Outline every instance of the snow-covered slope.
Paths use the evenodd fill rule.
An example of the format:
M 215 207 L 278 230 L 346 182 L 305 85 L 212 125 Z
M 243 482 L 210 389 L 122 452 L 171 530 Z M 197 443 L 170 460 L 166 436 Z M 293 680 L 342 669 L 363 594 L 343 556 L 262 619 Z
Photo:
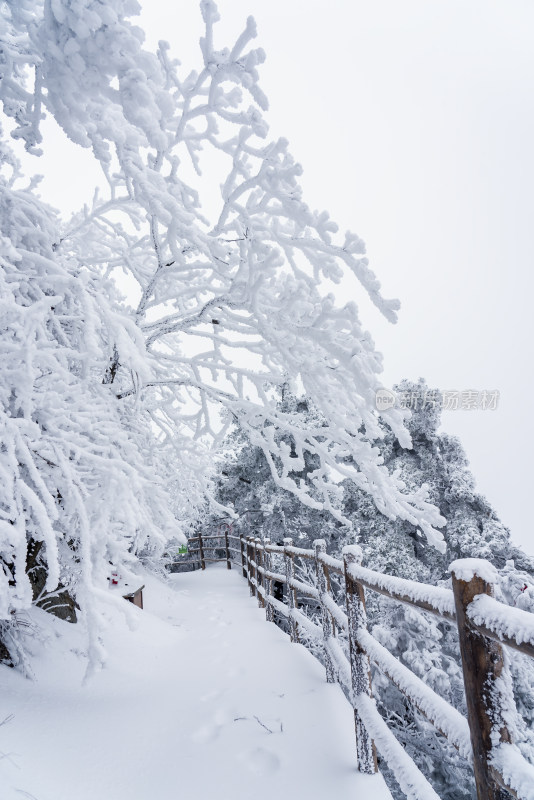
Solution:
M 239 574 L 216 565 L 207 571 L 173 576 L 168 584 L 143 575 L 145 611 L 124 605 L 134 620 L 133 631 L 119 611 L 111 610 L 104 641 L 109 657 L 106 667 L 82 685 L 86 663 L 80 652 L 84 645 L 81 626 L 73 626 L 37 611 L 48 633 L 48 642 L 34 642 L 35 681 L 29 681 L 8 668 L 0 667 L 0 721 L 12 715 L 0 728 L 0 797 L 4 800 L 201 800 L 266 800 L 281 794 L 311 800 L 334 797 L 338 800 L 389 800 L 390 795 L 381 777 L 360 776 L 355 769 L 353 714 L 338 685 L 326 685 L 323 667 L 301 646 L 293 644 L 274 624 L 267 624 Z

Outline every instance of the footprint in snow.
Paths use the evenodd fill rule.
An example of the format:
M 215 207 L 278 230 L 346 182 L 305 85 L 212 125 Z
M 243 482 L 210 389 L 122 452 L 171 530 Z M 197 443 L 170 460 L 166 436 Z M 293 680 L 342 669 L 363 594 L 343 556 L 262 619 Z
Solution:
M 205 725 L 193 733 L 191 737 L 192 741 L 198 744 L 205 744 L 212 741 L 216 739 L 219 734 L 219 727 L 216 725 Z
M 213 716 L 213 721 L 203 726 L 193 733 L 191 738 L 196 743 L 203 744 L 214 740 L 218 737 L 223 726 L 230 722 L 233 717 L 233 713 L 224 707 L 220 707 Z M 213 692 L 200 698 L 201 701 L 213 700 L 224 693 L 220 692 Z
M 216 690 L 217 691 L 212 691 L 204 695 L 200 696 L 200 698 L 199 698 L 201 702 L 209 702 L 218 698 L 221 694 L 221 692 Z
M 265 776 L 279 770 L 280 766 L 280 759 L 273 752 L 262 747 L 257 747 L 255 749 L 241 753 L 239 758 L 244 764 L 248 771 L 257 776 Z

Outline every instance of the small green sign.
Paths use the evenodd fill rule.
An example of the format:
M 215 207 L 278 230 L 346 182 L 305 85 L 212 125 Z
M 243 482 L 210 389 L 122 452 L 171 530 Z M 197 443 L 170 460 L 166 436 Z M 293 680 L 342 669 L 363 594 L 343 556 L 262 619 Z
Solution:
M 188 550 L 187 545 L 180 545 L 179 549 L 178 550 L 178 554 L 183 555 L 188 553 Z

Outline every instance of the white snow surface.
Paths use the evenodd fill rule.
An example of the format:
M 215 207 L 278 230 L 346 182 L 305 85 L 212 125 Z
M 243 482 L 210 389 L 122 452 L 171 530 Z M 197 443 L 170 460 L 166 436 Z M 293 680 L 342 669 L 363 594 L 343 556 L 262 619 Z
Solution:
M 302 645 L 292 644 L 287 636 L 265 618 L 238 571 L 216 565 L 203 572 L 173 575 L 167 583 L 143 574 L 145 610 L 126 607 L 134 621 L 133 630 L 118 608 L 105 606 L 104 645 L 109 656 L 106 666 L 83 684 L 86 662 L 82 653 L 85 643 L 82 626 L 65 623 L 34 609 L 47 633 L 47 642 L 33 641 L 34 682 L 5 667 L 0 667 L 0 723 L 0 777 L 2 800 L 19 800 L 25 796 L 37 800 L 200 800 L 209 799 L 266 800 L 283 793 L 291 797 L 381 800 L 392 800 L 381 776 L 363 776 L 356 771 L 353 712 L 337 684 L 326 684 L 324 669 Z
M 359 714 L 375 742 L 378 751 L 394 770 L 397 779 L 401 788 L 409 800 L 441 800 L 424 776 L 418 769 L 408 754 L 389 728 L 377 710 L 375 701 L 366 694 L 359 694 L 355 700 L 355 704 Z
M 349 574 L 354 580 L 373 585 L 393 596 L 407 598 L 417 605 L 419 603 L 426 603 L 431 606 L 440 614 L 447 614 L 454 617 L 455 613 L 454 595 L 450 589 L 431 585 L 378 572 L 353 563 L 348 565 L 347 570 Z
M 534 800 L 534 767 L 527 762 L 523 757 L 518 748 L 511 744 L 506 743 L 502 743 L 493 750 L 492 764 L 500 771 L 508 785 L 514 789 L 522 800 Z
M 500 637 L 514 640 L 519 644 L 526 643 L 534 645 L 534 615 L 524 610 L 506 605 L 485 594 L 480 594 L 475 597 L 468 607 L 467 615 L 475 624 L 483 626 L 494 632 Z
M 488 561 L 484 559 L 474 558 L 457 559 L 451 563 L 449 567 L 449 572 L 454 573 L 457 579 L 468 582 L 476 575 L 488 583 L 493 584 L 499 582 L 499 575 L 497 569 Z

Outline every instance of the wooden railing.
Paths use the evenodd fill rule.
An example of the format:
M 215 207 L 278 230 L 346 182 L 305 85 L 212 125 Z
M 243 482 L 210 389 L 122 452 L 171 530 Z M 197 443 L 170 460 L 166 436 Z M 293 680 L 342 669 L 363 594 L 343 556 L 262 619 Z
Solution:
M 414 582 L 370 570 L 362 566 L 362 553 L 358 546 L 344 547 L 342 561 L 327 555 L 324 540 L 315 540 L 313 550 L 294 547 L 291 539 L 284 539 L 283 546 L 273 544 L 267 539 L 237 536 L 227 531 L 220 536 L 195 536 L 202 568 L 210 560 L 226 560 L 228 568 L 236 562 L 269 622 L 278 614 L 285 619 L 292 642 L 320 643 L 328 682 L 339 682 L 354 708 L 358 770 L 365 773 L 377 772 L 377 751 L 390 767 L 404 793 L 412 800 L 440 800 L 437 794 L 383 720 L 372 697 L 370 663 L 374 663 L 473 767 L 478 800 L 505 800 L 510 797 L 526 800 L 534 799 L 534 769 L 513 744 L 506 717 L 513 702 L 506 674 L 503 645 L 534 658 L 534 614 L 504 605 L 493 598 L 493 582 L 499 576 L 487 561 L 471 559 L 454 562 L 451 566 L 452 590 Z M 457 625 L 467 707 L 467 719 L 389 652 L 367 631 L 364 587 L 401 603 L 410 605 Z M 313 564 L 317 586 L 295 578 L 295 558 Z M 320 610 L 320 626 L 299 609 L 299 597 L 315 601 Z M 335 602 L 331 589 L 331 574 L 339 575 L 345 596 L 345 610 Z M 226 553 L 224 559 L 205 559 L 205 551 L 222 550 Z M 272 558 L 277 555 L 283 559 L 284 572 L 273 571 Z M 340 642 L 339 631 L 344 631 L 348 638 L 348 658 Z M 219 545 L 205 545 L 205 540 L 219 539 Z M 283 585 L 285 601 L 280 598 Z
M 229 541 L 230 535 L 227 528 L 223 533 L 212 535 L 204 535 L 199 533 L 199 536 L 188 538 L 188 549 L 190 553 L 198 553 L 198 557 L 190 559 L 190 561 L 196 561 L 200 563 L 203 571 L 207 563 L 226 560 L 227 568 L 231 570 L 231 551 L 236 549 L 229 546 Z M 221 550 L 225 550 L 225 558 L 205 558 L 205 551 L 214 553 Z M 218 540 L 218 544 L 206 545 L 204 542 Z M 231 536 L 234 539 L 238 537 Z

